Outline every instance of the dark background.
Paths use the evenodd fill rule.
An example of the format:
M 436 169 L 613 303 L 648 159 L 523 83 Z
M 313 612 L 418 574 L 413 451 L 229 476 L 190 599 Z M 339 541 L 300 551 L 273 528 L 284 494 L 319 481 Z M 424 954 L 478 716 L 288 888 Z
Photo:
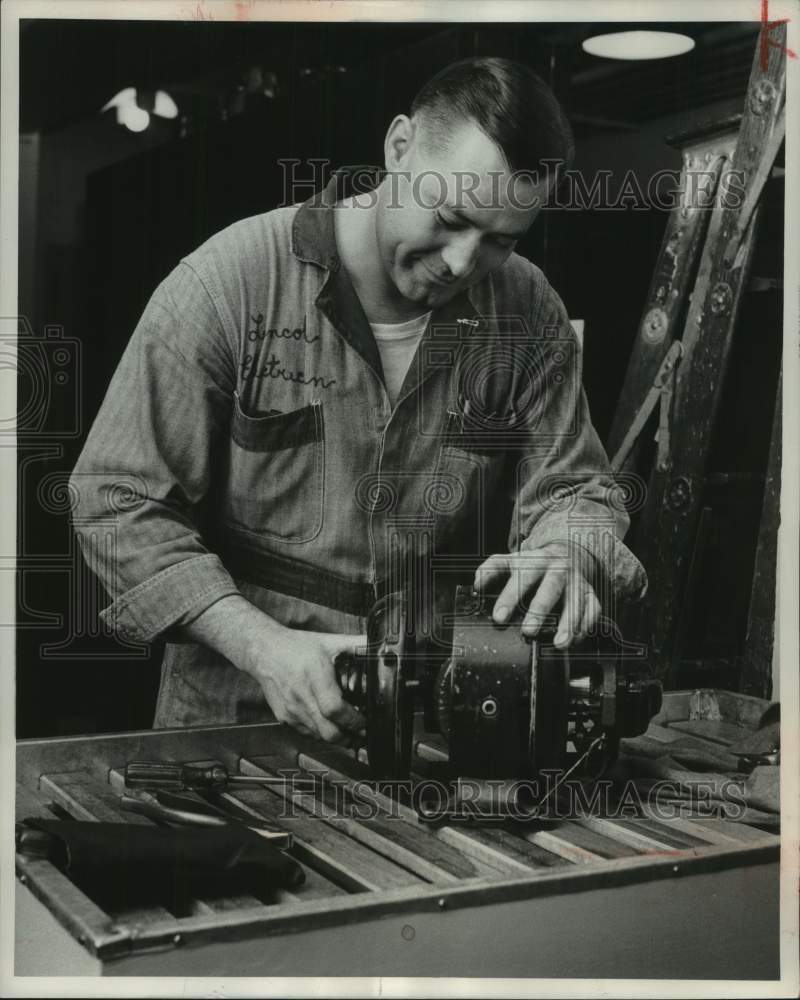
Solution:
M 505 55 L 528 63 L 551 84 L 574 125 L 578 168 L 587 176 L 609 169 L 612 191 L 632 169 L 644 190 L 653 171 L 680 167 L 680 155 L 664 138 L 684 128 L 741 110 L 758 32 L 758 23 L 670 25 L 696 38 L 693 52 L 667 60 L 621 62 L 588 56 L 579 43 L 598 29 L 594 24 L 301 24 L 39 20 L 21 22 L 20 103 L 20 312 L 37 338 L 51 325 L 60 329 L 47 345 L 50 378 L 59 338 L 69 346 L 68 378 L 48 395 L 48 412 L 38 432 L 20 436 L 17 679 L 18 737 L 135 729 L 151 725 L 161 649 L 125 647 L 101 633 L 96 614 L 109 601 L 79 561 L 58 487 L 72 467 L 116 365 L 148 297 L 181 257 L 231 221 L 281 205 L 285 198 L 280 157 L 300 160 L 325 159 L 332 165 L 381 162 L 384 132 L 393 115 L 406 111 L 420 84 L 449 62 L 472 55 Z M 711 466 L 742 477 L 736 496 L 721 501 L 701 604 L 689 631 L 687 661 L 735 663 L 743 641 L 779 351 L 780 297 L 765 293 L 746 301 L 725 401 Z M 612 211 L 553 209 L 543 213 L 519 251 L 541 266 L 563 298 L 572 317 L 585 319 L 584 379 L 596 428 L 606 438 L 668 214 L 659 207 Z M 144 100 L 158 88 L 171 93 L 181 112 L 176 121 L 154 118 L 146 132 L 132 134 L 100 109 L 119 89 L 136 86 Z M 774 183 L 753 274 L 780 275 L 782 186 Z M 35 390 L 30 374 L 19 367 L 20 408 Z M 735 688 L 737 671 L 723 668 L 716 681 Z M 59 435 L 78 406 L 73 436 Z M 603 32 L 630 27 L 605 23 Z

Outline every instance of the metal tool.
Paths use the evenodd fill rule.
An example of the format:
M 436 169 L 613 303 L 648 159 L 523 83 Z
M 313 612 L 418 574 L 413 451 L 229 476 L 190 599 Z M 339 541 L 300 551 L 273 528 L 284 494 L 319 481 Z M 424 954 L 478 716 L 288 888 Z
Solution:
M 168 799 L 163 798 L 163 792 L 157 792 L 155 796 L 145 790 L 139 790 L 133 795 L 121 795 L 118 800 L 123 809 L 159 821 L 182 825 L 214 827 L 234 825 L 243 825 L 278 848 L 287 849 L 292 846 L 293 838 L 290 832 L 272 827 L 268 824 L 254 819 L 242 820 L 235 816 L 227 814 L 208 803 L 196 800 L 192 800 L 176 795 L 170 795 Z
M 661 685 L 641 672 L 627 673 L 610 649 L 601 658 L 587 653 L 571 662 L 565 651 L 554 647 L 552 634 L 528 641 L 520 632 L 521 615 L 500 627 L 491 618 L 493 598 L 463 586 L 456 589 L 455 600 L 440 616 L 437 643 L 417 633 L 413 623 L 426 618 L 416 614 L 407 593 L 396 592 L 379 599 L 368 618 L 366 652 L 339 654 L 334 663 L 344 698 L 365 714 L 366 744 L 370 767 L 376 778 L 401 779 L 410 774 L 415 708 L 423 708 L 425 729 L 442 733 L 449 745 L 449 768 L 452 775 L 479 779 L 536 778 L 548 770 L 569 771 L 579 761 L 581 777 L 598 777 L 616 754 L 620 737 L 642 734 L 661 705 Z
M 210 765 L 184 764 L 153 761 L 133 761 L 126 765 L 124 775 L 126 788 L 136 788 L 178 790 L 221 791 L 229 787 L 238 788 L 283 787 L 289 784 L 297 791 L 309 791 L 314 789 L 314 780 L 307 777 L 255 776 L 232 774 L 223 766 L 218 764 Z

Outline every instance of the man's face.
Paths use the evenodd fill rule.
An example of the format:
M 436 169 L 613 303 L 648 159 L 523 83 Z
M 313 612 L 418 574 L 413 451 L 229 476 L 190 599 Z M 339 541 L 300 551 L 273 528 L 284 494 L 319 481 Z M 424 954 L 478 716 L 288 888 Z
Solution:
M 537 186 L 529 179 L 511 174 L 501 150 L 472 122 L 455 127 L 443 152 L 432 152 L 426 142 L 425 124 L 400 117 L 394 121 L 387 137 L 387 177 L 382 187 L 376 220 L 376 235 L 384 269 L 401 296 L 427 309 L 438 307 L 503 264 L 516 244 L 532 224 L 548 191 L 544 178 Z

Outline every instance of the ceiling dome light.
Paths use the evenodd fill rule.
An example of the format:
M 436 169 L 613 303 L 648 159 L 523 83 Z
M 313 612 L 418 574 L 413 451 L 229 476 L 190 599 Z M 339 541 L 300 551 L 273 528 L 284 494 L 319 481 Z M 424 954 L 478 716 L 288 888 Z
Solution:
M 671 32 L 634 30 L 593 36 L 585 40 L 582 44 L 583 50 L 592 55 L 608 58 L 624 60 L 640 60 L 672 57 L 691 51 L 695 45 L 694 40 L 688 36 Z
M 150 123 L 150 114 L 135 104 L 125 106 L 118 109 L 117 118 L 118 123 L 123 125 L 133 132 L 142 132 L 147 129 Z
M 136 103 L 137 93 L 135 87 L 127 87 L 120 91 L 101 108 L 101 114 L 112 108 L 116 108 L 118 112 L 120 108 Z
M 178 115 L 178 108 L 172 97 L 165 91 L 159 90 L 153 95 L 152 91 L 143 92 L 141 100 L 147 106 L 143 108 L 139 102 L 139 94 L 135 87 L 128 87 L 119 92 L 103 106 L 100 113 L 104 113 L 110 109 L 115 109 L 117 123 L 123 125 L 133 132 L 143 132 L 150 125 L 151 116 L 146 108 L 150 107 L 155 115 L 168 119 L 175 119 Z
M 166 92 L 162 90 L 158 90 L 155 95 L 153 111 L 158 116 L 169 119 L 175 119 L 178 115 L 178 108 L 173 98 Z

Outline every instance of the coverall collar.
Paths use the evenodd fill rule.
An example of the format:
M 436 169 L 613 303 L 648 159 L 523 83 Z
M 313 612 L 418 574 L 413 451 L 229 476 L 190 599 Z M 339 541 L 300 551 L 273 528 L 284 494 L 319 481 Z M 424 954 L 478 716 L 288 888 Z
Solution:
M 377 186 L 386 172 L 377 166 L 337 169 L 326 187 L 302 204 L 297 212 L 292 229 L 292 251 L 298 259 L 325 268 L 330 273 L 316 300 L 317 305 L 346 340 L 363 358 L 385 385 L 385 380 L 379 353 L 371 327 L 338 253 L 335 236 L 333 207 L 338 201 L 352 193 L 354 178 L 358 181 L 357 191 L 363 193 Z M 432 327 L 452 326 L 464 320 L 474 323 L 477 313 L 468 288 L 434 311 L 425 334 L 426 339 Z M 425 365 L 414 377 L 413 364 L 400 393 L 406 394 L 411 379 L 420 382 L 429 374 Z

